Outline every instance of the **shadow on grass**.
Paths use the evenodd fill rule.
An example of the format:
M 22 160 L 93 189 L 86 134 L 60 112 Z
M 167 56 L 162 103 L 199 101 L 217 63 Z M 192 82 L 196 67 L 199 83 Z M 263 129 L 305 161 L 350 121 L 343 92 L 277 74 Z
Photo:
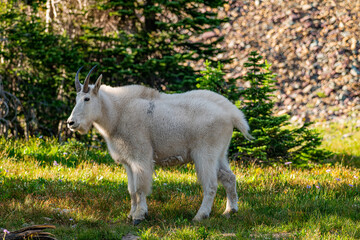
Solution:
M 62 165 L 67 167 L 76 168 L 82 163 L 86 162 L 90 162 L 100 164 L 113 165 L 117 165 L 113 160 L 110 155 L 103 151 L 86 150 L 82 151 L 70 152 L 71 153 L 66 152 L 60 153 L 62 152 L 57 152 L 53 154 L 48 152 L 35 151 L 28 153 L 21 152 L 14 150 L 10 150 L 5 157 L 13 159 L 16 161 L 27 161 L 31 160 L 37 162 L 39 166 L 43 167 L 57 165 Z
M 90 232 L 94 235 L 93 239 L 118 239 L 123 234 L 155 226 L 165 232 L 172 228 L 200 225 L 223 232 L 236 233 L 240 232 L 248 234 L 260 226 L 264 228 L 277 228 L 284 225 L 288 231 L 297 231 L 311 222 L 324 224 L 322 231 L 341 230 L 341 224 L 349 220 L 358 225 L 360 221 L 360 194 L 359 189 L 340 183 L 334 188 L 328 188 L 324 186 L 320 189 L 313 187 L 309 189 L 302 185 L 292 184 L 274 184 L 269 188 L 261 189 L 242 184 L 238 190 L 239 196 L 239 212 L 228 219 L 221 215 L 226 203 L 224 187 L 219 186 L 211 218 L 199 224 L 190 223 L 201 204 L 202 194 L 200 185 L 196 183 L 189 184 L 167 181 L 165 186 L 163 181 L 155 180 L 152 193 L 148 198 L 149 212 L 149 219 L 137 227 L 132 226 L 126 216 L 130 207 L 130 201 L 126 182 L 101 181 L 97 182 L 69 181 L 58 181 L 43 179 L 25 180 L 21 178 L 7 177 L 0 187 L 0 221 L 6 228 L 11 229 L 21 227 L 25 224 L 38 224 L 49 223 L 57 225 L 60 230 L 54 231 L 63 239 L 81 238 L 80 235 L 89 236 Z M 360 237 L 360 233 L 355 233 L 356 237 Z M 285 194 L 284 189 L 289 189 Z M 330 222 L 329 226 L 324 222 Z
M 356 155 L 353 155 L 345 153 L 335 153 L 332 157 L 332 158 L 324 162 L 325 163 L 337 164 L 337 163 L 342 165 L 356 168 L 360 168 L 360 156 Z
M 47 166 L 59 164 L 64 166 L 73 168 L 84 162 L 95 162 L 99 164 L 106 164 L 111 165 L 115 164 L 111 157 L 105 149 L 94 147 L 88 147 L 83 143 L 73 139 L 66 142 L 60 143 L 55 139 L 46 139 L 32 138 L 28 141 L 21 139 L 18 140 L 14 139 L 7 139 L 0 137 L 0 156 L 3 158 L 8 158 L 17 161 L 33 161 L 37 162 L 39 166 Z
M 127 182 L 113 182 L 104 180 L 99 183 L 91 183 L 82 181 L 50 180 L 41 178 L 29 180 L 13 177 L 14 178 L 7 177 L 0 185 L 0 226 L 10 230 L 18 229 L 28 225 L 41 224 L 52 224 L 56 225 L 57 229 L 52 231 L 58 239 L 119 239 L 128 232 L 136 230 L 127 221 L 124 213 L 128 211 L 130 201 L 127 191 Z

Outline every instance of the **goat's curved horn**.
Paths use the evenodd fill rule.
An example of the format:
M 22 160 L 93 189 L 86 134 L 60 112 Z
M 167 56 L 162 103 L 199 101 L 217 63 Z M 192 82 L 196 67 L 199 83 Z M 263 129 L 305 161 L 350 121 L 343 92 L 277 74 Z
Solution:
M 83 88 L 83 92 L 87 93 L 89 91 L 88 87 L 90 76 L 93 70 L 94 69 L 98 66 L 96 64 L 89 72 L 86 78 L 85 79 Z
M 76 92 L 80 92 L 81 90 L 81 85 L 79 79 L 79 73 L 83 67 L 82 65 L 78 70 L 75 77 L 75 82 Z

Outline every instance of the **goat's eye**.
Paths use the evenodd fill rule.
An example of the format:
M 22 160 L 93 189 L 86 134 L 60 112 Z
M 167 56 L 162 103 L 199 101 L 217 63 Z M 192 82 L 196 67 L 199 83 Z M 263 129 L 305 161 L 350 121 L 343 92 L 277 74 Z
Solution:
M 85 100 L 83 101 L 89 101 L 91 99 L 87 97 L 83 99 Z

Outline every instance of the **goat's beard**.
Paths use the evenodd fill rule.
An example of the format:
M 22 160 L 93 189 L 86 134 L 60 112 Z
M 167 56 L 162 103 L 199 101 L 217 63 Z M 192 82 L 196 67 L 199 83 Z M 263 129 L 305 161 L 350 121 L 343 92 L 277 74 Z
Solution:
M 81 126 L 81 124 L 78 128 L 74 129 L 69 129 L 74 132 L 78 132 L 79 134 L 83 135 L 89 132 L 90 128 L 91 128 L 91 124 L 87 125 L 89 126 Z
M 89 132 L 90 128 L 90 127 L 83 128 L 85 127 L 78 127 L 80 128 L 76 130 L 81 134 L 82 135 L 83 135 Z

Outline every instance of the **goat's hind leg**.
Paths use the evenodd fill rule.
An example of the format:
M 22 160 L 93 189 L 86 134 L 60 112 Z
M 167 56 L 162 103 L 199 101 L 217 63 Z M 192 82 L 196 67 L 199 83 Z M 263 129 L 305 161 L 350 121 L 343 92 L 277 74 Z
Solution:
M 202 157 L 207 155 L 203 154 L 205 155 L 201 156 L 194 160 L 198 179 L 202 185 L 203 189 L 203 200 L 199 210 L 193 220 L 194 221 L 201 221 L 201 220 L 209 217 L 212 207 L 213 203 L 216 193 L 218 184 L 217 183 L 217 162 L 210 159 L 205 159 Z
M 223 214 L 227 216 L 231 213 L 239 211 L 238 210 L 238 197 L 236 189 L 236 177 L 231 170 L 229 166 L 229 164 L 226 158 L 224 158 L 220 164 L 220 168 L 217 175 L 218 179 L 222 184 L 224 187 L 226 191 L 227 197 L 227 201 L 226 208 Z

